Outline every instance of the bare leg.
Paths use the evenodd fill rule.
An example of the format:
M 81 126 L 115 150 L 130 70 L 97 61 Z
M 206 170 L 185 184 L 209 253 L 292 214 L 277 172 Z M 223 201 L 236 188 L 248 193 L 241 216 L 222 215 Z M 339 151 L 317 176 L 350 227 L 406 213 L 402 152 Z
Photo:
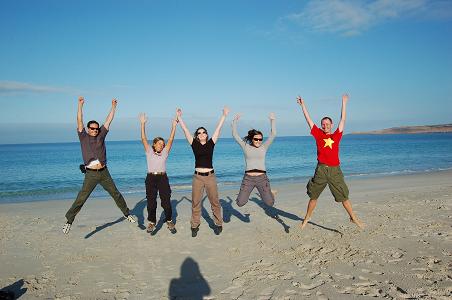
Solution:
M 271 189 L 271 192 L 273 196 L 273 198 L 277 198 L 276 197 L 278 193 L 278 190 L 274 189 Z
M 350 217 L 350 221 L 356 225 L 361 229 L 364 229 L 365 225 L 365 224 L 360 221 L 356 216 L 353 211 L 352 206 L 350 200 L 345 200 L 347 201 L 342 202 L 343 206 L 349 215 Z
M 307 224 L 310 219 L 315 208 L 317 203 L 317 199 L 310 199 L 308 204 L 307 211 L 307 212 L 303 221 L 301 225 L 300 224 L 301 229 L 305 229 L 304 228 Z

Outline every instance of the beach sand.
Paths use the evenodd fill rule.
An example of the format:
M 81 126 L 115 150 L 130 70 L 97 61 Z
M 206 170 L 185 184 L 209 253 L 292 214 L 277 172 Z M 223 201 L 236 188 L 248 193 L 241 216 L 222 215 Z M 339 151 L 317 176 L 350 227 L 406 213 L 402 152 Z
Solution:
M 125 221 L 111 198 L 89 199 L 78 215 L 68 236 L 63 234 L 64 215 L 73 201 L 48 201 L 0 205 L 0 288 L 13 290 L 23 299 L 241 299 L 364 299 L 371 297 L 393 299 L 452 299 L 452 170 L 440 172 L 368 178 L 348 178 L 353 207 L 359 218 L 367 224 L 366 230 L 360 230 L 350 222 L 342 205 L 335 203 L 328 188 L 322 195 L 309 225 L 302 232 L 298 227 L 304 215 L 308 199 L 305 190 L 306 182 L 272 186 L 279 191 L 274 209 L 266 211 L 254 190 L 248 204 L 239 209 L 234 202 L 237 191 L 220 191 L 225 223 L 223 233 L 217 237 L 209 226 L 213 225 L 208 199 L 204 201 L 202 223 L 197 237 L 192 239 L 190 229 L 191 193 L 173 193 L 172 199 L 178 233 L 172 235 L 161 220 L 154 236 L 147 234 L 143 227 Z M 129 206 L 142 224 L 146 225 L 146 203 L 144 198 L 126 199 Z M 158 216 L 163 212 L 158 206 Z

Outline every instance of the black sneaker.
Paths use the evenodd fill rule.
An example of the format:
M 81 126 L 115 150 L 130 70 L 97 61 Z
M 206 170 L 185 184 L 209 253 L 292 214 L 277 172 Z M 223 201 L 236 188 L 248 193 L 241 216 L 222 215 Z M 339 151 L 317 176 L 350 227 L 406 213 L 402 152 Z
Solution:
M 175 224 L 171 221 L 167 221 L 166 223 L 169 230 L 172 234 L 178 233 L 177 232 L 177 231 L 175 227 Z
M 220 225 L 215 225 L 214 229 L 214 233 L 217 235 L 221 235 L 220 234 L 222 231 L 223 227 Z
M 199 224 L 197 227 L 193 228 L 193 227 L 191 228 L 192 236 L 192 237 L 196 237 L 199 230 Z

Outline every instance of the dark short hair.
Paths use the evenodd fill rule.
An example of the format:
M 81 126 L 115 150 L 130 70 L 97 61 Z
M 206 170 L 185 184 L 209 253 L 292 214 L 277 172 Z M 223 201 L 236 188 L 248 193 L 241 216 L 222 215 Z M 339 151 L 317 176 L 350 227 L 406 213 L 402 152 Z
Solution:
M 198 131 L 201 129 L 203 129 L 207 134 L 207 141 L 209 138 L 207 131 L 205 127 L 199 127 L 195 130 L 194 134 L 194 138 L 198 141 L 199 141 L 198 135 Z
M 97 125 L 99 128 L 100 130 L 100 126 L 98 122 L 94 120 L 92 120 L 87 123 L 87 127 L 90 127 L 91 124 L 97 124 Z
M 261 131 L 254 129 L 252 129 L 248 131 L 248 135 L 246 136 L 245 136 L 243 140 L 249 144 L 252 145 L 252 143 L 254 136 L 259 135 L 261 135 L 263 138 L 263 135 Z
M 328 120 L 333 124 L 333 122 L 331 118 L 327 116 L 326 116 L 322 118 L 321 121 L 322 123 L 322 121 L 327 119 Z
M 158 142 L 159 141 L 163 141 L 164 145 L 165 148 L 165 140 L 161 137 L 156 137 L 153 139 L 152 148 L 155 152 L 155 149 L 154 144 Z

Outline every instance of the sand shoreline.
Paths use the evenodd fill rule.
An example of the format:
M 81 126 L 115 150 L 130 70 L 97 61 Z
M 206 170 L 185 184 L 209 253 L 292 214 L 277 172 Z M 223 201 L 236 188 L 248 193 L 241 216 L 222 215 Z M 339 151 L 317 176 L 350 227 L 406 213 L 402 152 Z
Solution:
M 253 192 L 250 203 L 239 209 L 233 201 L 237 191 L 219 191 L 224 213 L 224 231 L 219 237 L 213 234 L 209 203 L 205 200 L 201 227 L 197 239 L 190 236 L 190 194 L 175 192 L 172 198 L 178 232 L 174 236 L 160 222 L 157 234 L 151 237 L 144 230 L 123 220 L 119 211 L 110 198 L 89 199 L 76 219 L 69 235 L 65 237 L 61 231 L 65 213 L 73 200 L 59 200 L 0 204 L 0 288 L 10 287 L 23 294 L 21 299 L 49 298 L 76 299 L 204 299 L 341 299 L 377 297 L 392 298 L 446 299 L 452 295 L 452 171 L 348 179 L 351 192 L 350 197 L 356 212 L 369 226 L 362 232 L 347 220 L 346 213 L 340 205 L 335 204 L 328 189 L 323 193 L 310 224 L 303 232 L 297 229 L 305 210 L 308 199 L 305 193 L 305 182 L 272 185 L 279 191 L 275 209 L 265 211 L 258 197 Z M 127 203 L 143 225 L 147 216 L 145 198 L 128 198 Z M 158 217 L 163 210 L 158 206 Z

